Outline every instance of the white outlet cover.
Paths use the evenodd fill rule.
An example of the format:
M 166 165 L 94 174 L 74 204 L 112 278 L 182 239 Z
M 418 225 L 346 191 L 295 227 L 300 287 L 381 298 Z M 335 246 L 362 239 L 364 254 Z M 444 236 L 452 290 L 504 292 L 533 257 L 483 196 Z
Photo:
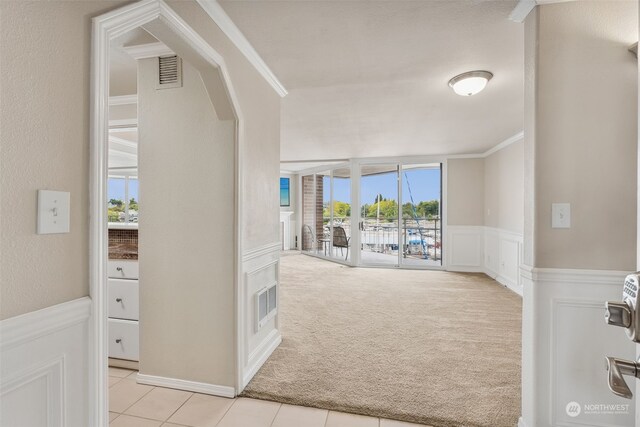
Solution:
M 70 230 L 70 192 L 43 190 L 38 190 L 37 217 L 37 234 L 47 234 L 68 233 Z
M 552 228 L 571 228 L 571 211 L 569 203 L 552 203 Z

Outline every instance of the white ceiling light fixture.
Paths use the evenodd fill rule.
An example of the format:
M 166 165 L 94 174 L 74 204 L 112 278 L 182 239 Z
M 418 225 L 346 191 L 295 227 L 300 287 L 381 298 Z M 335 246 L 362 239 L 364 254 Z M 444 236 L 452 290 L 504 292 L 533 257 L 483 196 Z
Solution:
M 462 96 L 471 96 L 477 94 L 485 88 L 488 82 L 493 76 L 492 72 L 481 70 L 474 71 L 471 71 L 460 74 L 452 78 L 448 83 L 455 93 Z

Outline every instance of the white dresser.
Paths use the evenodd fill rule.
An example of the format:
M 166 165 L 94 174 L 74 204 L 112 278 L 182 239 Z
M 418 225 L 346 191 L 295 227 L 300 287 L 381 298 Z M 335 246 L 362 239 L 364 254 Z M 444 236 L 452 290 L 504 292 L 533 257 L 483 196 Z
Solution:
M 109 358 L 139 361 L 139 294 L 138 271 L 138 261 L 126 260 L 108 260 L 108 304 L 109 318 L 108 322 L 109 342 Z

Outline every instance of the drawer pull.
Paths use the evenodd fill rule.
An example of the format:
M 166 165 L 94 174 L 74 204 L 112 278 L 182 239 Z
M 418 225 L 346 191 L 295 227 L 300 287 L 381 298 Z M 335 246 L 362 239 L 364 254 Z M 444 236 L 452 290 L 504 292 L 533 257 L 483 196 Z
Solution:
M 114 341 L 119 344 L 120 342 L 121 344 L 122 339 L 119 338 Z
M 121 303 L 122 301 L 122 299 L 120 298 L 116 298 L 116 302 Z
M 123 268 L 122 267 L 118 267 L 117 266 L 116 271 L 122 272 L 123 270 Z

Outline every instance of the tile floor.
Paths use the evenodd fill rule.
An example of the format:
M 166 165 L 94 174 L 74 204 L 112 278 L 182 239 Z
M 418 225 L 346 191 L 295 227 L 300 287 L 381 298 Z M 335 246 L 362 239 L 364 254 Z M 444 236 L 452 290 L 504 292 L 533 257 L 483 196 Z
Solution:
M 110 427 L 288 427 L 410 427 L 419 425 L 409 423 L 278 403 L 245 398 L 231 399 L 158 387 L 137 384 L 135 380 L 136 371 L 109 367 L 109 393 Z

